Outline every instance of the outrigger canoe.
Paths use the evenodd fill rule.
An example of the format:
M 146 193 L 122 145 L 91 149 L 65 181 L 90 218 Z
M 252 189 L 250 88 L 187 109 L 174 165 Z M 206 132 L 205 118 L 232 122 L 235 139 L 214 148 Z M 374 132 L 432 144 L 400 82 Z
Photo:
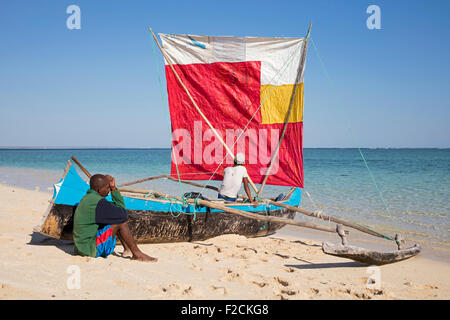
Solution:
M 124 198 L 126 210 L 129 216 L 129 227 L 137 243 L 160 243 L 194 241 L 198 241 L 226 234 L 236 234 L 248 237 L 256 237 L 271 234 L 283 227 L 282 223 L 265 222 L 252 219 L 210 208 L 193 204 L 188 204 L 178 200 L 164 198 L 151 195 L 146 198 L 142 196 L 125 195 Z M 54 192 L 48 208 L 41 222 L 34 230 L 47 236 L 59 239 L 72 240 L 73 218 L 76 207 L 89 188 L 88 183 L 82 179 L 70 161 L 62 178 L 54 187 Z M 294 218 L 296 212 L 268 204 L 262 204 L 255 207 L 248 203 L 240 202 L 234 203 L 218 200 L 211 200 L 227 207 L 264 216 L 280 217 L 290 219 Z M 300 188 L 293 188 L 280 202 L 293 206 L 299 206 L 301 197 Z M 110 194 L 106 199 L 112 202 Z
M 162 175 L 129 182 L 125 186 L 163 177 L 198 186 L 188 180 L 221 180 L 222 176 L 215 174 L 234 162 L 234 145 L 248 146 L 245 150 L 249 183 L 260 200 L 255 208 L 241 197 L 238 202 L 225 202 L 219 199 L 205 200 L 198 196 L 186 200 L 186 195 L 175 197 L 156 192 L 139 192 L 135 189 L 128 189 L 129 193 L 124 195 L 130 230 L 138 243 L 152 243 L 198 241 L 226 234 L 235 234 L 256 237 L 273 233 L 287 224 L 335 233 L 341 238 L 341 245 L 323 243 L 323 253 L 351 259 L 362 263 L 379 265 L 401 261 L 417 255 L 421 250 L 419 245 L 403 248 L 404 242 L 400 234 L 393 236 L 385 235 L 366 226 L 349 222 L 317 212 L 310 212 L 299 207 L 303 182 L 303 76 L 311 24 L 305 38 L 224 37 L 160 34 L 162 46 L 150 27 L 152 35 L 164 58 L 172 134 L 172 156 L 170 176 Z M 48 209 L 35 231 L 59 239 L 72 239 L 73 218 L 76 207 L 89 188 L 69 161 L 62 179 L 55 186 L 55 190 Z M 344 230 L 344 226 L 381 238 L 395 242 L 398 250 L 383 252 L 373 251 L 348 245 L 348 230 Z M 289 193 L 271 198 L 260 198 L 265 185 L 291 186 Z M 292 219 L 296 212 L 328 222 L 321 225 Z M 76 159 L 71 157 L 86 175 L 91 176 Z M 270 158 L 266 153 L 271 145 Z M 203 186 L 218 190 L 214 186 Z M 254 183 L 260 184 L 259 190 Z

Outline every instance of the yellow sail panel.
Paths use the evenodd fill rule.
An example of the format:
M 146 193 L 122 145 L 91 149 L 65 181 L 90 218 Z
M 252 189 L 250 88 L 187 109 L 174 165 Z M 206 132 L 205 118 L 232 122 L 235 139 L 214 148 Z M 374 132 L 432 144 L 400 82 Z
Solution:
M 284 123 L 291 101 L 295 85 L 283 85 L 279 86 L 271 85 L 262 85 L 260 94 L 261 100 L 261 108 L 262 124 L 267 124 Z M 303 122 L 303 82 L 297 85 L 296 95 L 295 93 L 291 114 L 289 118 L 289 123 Z

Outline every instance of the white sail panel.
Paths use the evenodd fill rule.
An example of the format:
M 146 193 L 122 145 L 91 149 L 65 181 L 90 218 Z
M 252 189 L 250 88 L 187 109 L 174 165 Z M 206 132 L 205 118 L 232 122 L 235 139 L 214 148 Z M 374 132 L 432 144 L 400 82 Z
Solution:
M 261 61 L 261 85 L 276 85 L 295 84 L 303 48 L 304 38 L 276 38 L 254 37 L 219 37 L 188 35 L 177 35 L 159 34 L 162 40 L 163 47 L 173 64 L 184 65 L 203 63 L 228 62 Z M 299 83 L 303 82 L 302 76 Z

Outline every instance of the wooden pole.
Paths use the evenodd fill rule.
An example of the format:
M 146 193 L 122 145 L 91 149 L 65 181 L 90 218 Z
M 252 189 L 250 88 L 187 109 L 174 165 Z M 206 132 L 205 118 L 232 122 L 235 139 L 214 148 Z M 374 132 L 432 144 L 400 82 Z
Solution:
M 160 194 L 160 193 L 154 191 L 148 190 L 136 189 L 119 187 L 118 190 L 122 192 L 136 193 L 139 194 L 147 194 L 151 193 Z M 79 167 L 86 175 L 89 179 L 90 179 L 92 175 L 89 172 L 73 155 L 71 158 Z
M 317 227 L 319 225 L 303 222 L 295 221 L 288 219 L 273 217 L 260 216 L 243 211 L 227 207 L 221 204 L 213 203 L 214 202 L 198 199 L 200 204 L 227 212 L 243 215 L 247 215 L 245 217 L 257 219 L 263 221 L 268 221 L 289 224 L 309 228 L 330 232 L 334 232 L 337 230 L 331 227 L 325 227 L 321 226 Z M 331 221 L 357 230 L 377 237 L 384 238 L 384 236 L 367 228 L 336 218 L 324 215 L 325 214 L 320 215 L 283 203 L 274 201 L 270 199 L 263 199 L 273 205 L 281 207 L 313 217 Z M 165 194 L 149 190 L 134 189 L 121 187 L 117 189 L 122 192 L 127 192 L 141 194 L 146 194 L 153 193 L 159 196 L 168 197 Z M 90 179 L 91 175 L 77 159 L 72 155 L 72 159 Z M 189 199 L 188 203 L 195 203 L 195 199 Z M 154 176 L 149 178 L 155 178 Z M 264 220 L 269 218 L 269 220 Z M 322 229 L 326 228 L 326 230 Z
M 311 27 L 311 23 L 310 23 L 306 38 L 303 46 L 303 50 L 300 63 L 297 77 L 295 81 L 295 84 L 289 107 L 285 121 L 281 136 L 279 140 L 278 144 L 274 153 L 272 156 L 270 164 L 260 188 L 258 192 L 258 195 L 262 194 L 262 192 L 266 183 L 273 165 L 274 164 L 274 160 L 278 154 L 280 146 L 284 138 L 287 127 L 293 106 L 298 85 L 299 80 L 300 81 L 302 73 L 303 73 L 304 65 L 306 54 L 308 43 Z
M 122 187 L 128 186 L 144 182 L 152 180 L 154 180 L 167 177 L 167 175 L 157 175 L 159 176 L 154 176 L 142 179 L 136 180 L 129 182 L 121 184 L 119 185 Z
M 228 154 L 234 159 L 236 158 L 233 153 L 223 140 L 216 130 L 209 121 L 200 109 L 181 79 L 172 64 L 170 57 L 166 54 L 164 50 L 161 46 L 158 40 L 150 27 L 149 26 L 149 31 L 150 31 L 161 52 L 168 63 L 175 76 L 177 80 L 184 90 L 197 111 L 213 132 L 216 137 L 225 148 Z M 258 190 L 253 182 L 249 176 L 248 179 L 250 184 L 256 193 L 258 193 Z
M 90 180 L 91 176 L 91 175 L 78 160 L 73 156 L 71 158 L 79 167 L 86 175 Z
M 322 214 L 319 216 L 318 214 L 307 211 L 284 203 L 278 202 L 272 200 L 268 200 L 270 204 L 280 207 L 281 207 L 313 217 L 331 221 L 340 224 L 347 226 L 367 234 L 378 237 L 382 238 L 386 237 L 382 235 L 369 229 L 362 226 L 351 223 L 337 218 L 332 217 Z
M 239 214 L 249 218 L 253 218 L 258 220 L 282 223 L 294 225 L 309 228 L 330 232 L 336 232 L 336 227 L 326 227 L 311 223 L 301 222 L 283 218 L 262 216 L 250 213 L 236 209 L 227 207 L 223 205 L 203 200 L 199 200 L 200 204 L 227 212 Z M 301 213 L 313 217 L 331 221 L 354 229 L 367 234 L 382 238 L 386 237 L 363 226 L 358 225 L 336 218 L 327 216 L 322 214 L 320 216 L 314 213 L 284 203 L 278 202 L 268 199 L 262 199 L 275 206 L 282 207 L 292 211 Z M 194 200 L 187 200 L 191 203 L 194 203 Z M 344 233 L 349 233 L 345 229 Z
M 121 192 L 135 193 L 140 194 L 149 194 L 151 193 L 158 194 L 160 193 L 150 190 L 138 189 L 122 187 L 118 187 L 117 190 L 119 190 Z
M 175 182 L 180 182 L 186 184 L 187 184 L 198 187 L 207 188 L 216 191 L 220 190 L 217 187 L 209 185 L 200 184 L 185 180 L 179 180 L 169 175 L 157 175 L 159 176 L 154 176 L 129 182 L 119 185 L 122 186 L 129 186 L 135 184 L 153 180 L 164 178 L 168 179 Z
M 279 217 L 269 216 L 264 216 L 257 214 L 251 213 L 233 208 L 228 207 L 222 204 L 204 200 L 198 199 L 198 204 L 211 208 L 221 210 L 228 213 L 237 214 L 244 217 L 261 221 L 268 222 L 287 224 L 297 226 L 314 229 L 327 232 L 334 233 L 336 232 L 336 227 L 318 225 L 313 223 L 305 222 L 289 219 Z M 189 199 L 186 201 L 190 204 L 195 204 L 195 199 Z
M 215 187 L 215 186 L 196 183 L 186 180 L 179 180 L 169 175 L 160 175 L 158 176 L 154 176 L 129 182 L 120 185 L 121 187 L 128 186 L 139 183 L 148 181 L 162 178 L 166 178 L 170 180 L 175 182 L 179 182 L 190 185 L 202 188 L 204 188 L 219 192 L 219 188 Z M 248 195 L 238 194 L 238 198 L 247 199 L 248 199 Z M 294 188 L 288 193 L 286 197 L 292 192 Z

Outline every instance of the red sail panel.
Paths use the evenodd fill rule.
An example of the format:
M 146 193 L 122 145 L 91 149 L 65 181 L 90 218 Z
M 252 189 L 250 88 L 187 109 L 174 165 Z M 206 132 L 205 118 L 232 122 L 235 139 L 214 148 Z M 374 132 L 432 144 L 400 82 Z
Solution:
M 260 105 L 262 101 L 261 94 L 261 61 L 247 61 L 245 62 L 219 62 L 208 64 L 173 65 L 175 69 L 194 100 L 216 131 L 234 154 L 240 152 L 246 155 L 245 167 L 254 183 L 261 183 L 270 164 L 270 160 L 279 141 L 284 123 L 263 123 Z M 173 149 L 171 175 L 178 179 L 177 166 L 181 179 L 194 180 L 222 180 L 223 168 L 233 165 L 233 160 L 191 102 L 187 94 L 179 83 L 170 67 L 166 65 L 166 74 L 170 113 L 171 117 Z M 302 121 L 289 123 L 280 148 L 279 154 L 274 163 L 266 184 L 303 187 L 302 134 Z

